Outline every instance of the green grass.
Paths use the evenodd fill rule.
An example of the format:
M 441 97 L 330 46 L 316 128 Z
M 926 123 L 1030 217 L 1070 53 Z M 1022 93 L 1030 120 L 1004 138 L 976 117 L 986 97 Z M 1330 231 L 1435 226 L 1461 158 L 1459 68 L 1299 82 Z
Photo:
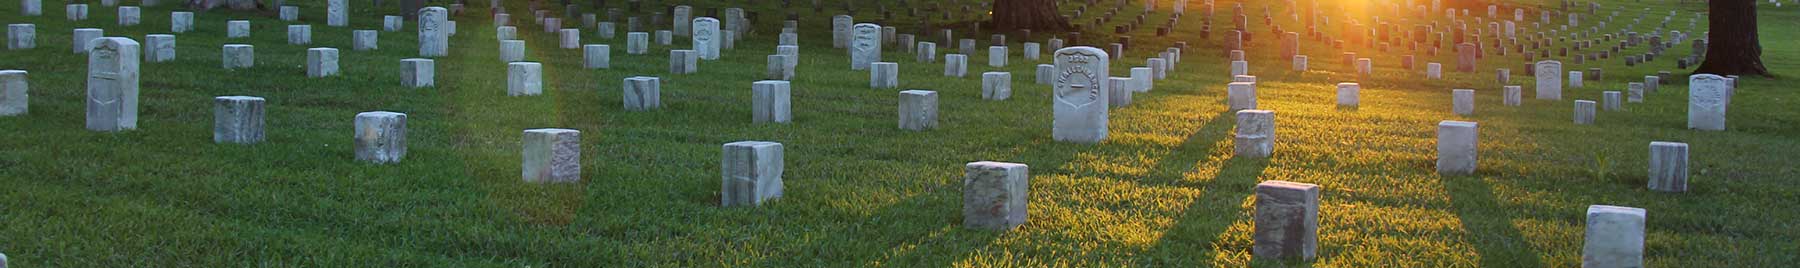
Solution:
M 758 33 L 691 75 L 666 75 L 667 46 L 653 46 L 650 55 L 625 55 L 623 24 L 618 39 L 601 39 L 587 28 L 582 42 L 613 44 L 613 69 L 581 70 L 579 49 L 565 50 L 531 22 L 522 2 L 511 5 L 530 60 L 545 63 L 545 95 L 505 98 L 505 71 L 481 0 L 460 17 L 450 56 L 437 59 L 437 88 L 409 89 L 399 86 L 398 60 L 416 55 L 414 23 L 401 32 L 381 32 L 380 51 L 350 51 L 351 29 L 378 29 L 383 11 L 356 1 L 350 28 L 325 27 L 323 2 L 303 2 L 303 23 L 313 24 L 313 47 L 341 48 L 341 77 L 304 78 L 305 46 L 286 45 L 285 24 L 271 14 L 199 13 L 194 32 L 179 34 L 176 62 L 143 64 L 140 130 L 102 134 L 83 130 L 84 56 L 67 52 L 73 27 L 102 27 L 109 37 L 167 33 L 169 5 L 144 9 L 141 26 L 116 27 L 113 9 L 92 4 L 89 21 L 64 21 L 60 2 L 47 1 L 43 17 L 19 17 L 17 0 L 0 2 L 1 23 L 37 23 L 38 49 L 0 52 L 0 69 L 30 70 L 31 114 L 0 119 L 0 247 L 15 267 L 243 267 L 247 266 L 612 267 L 630 266 L 907 267 L 1313 266 L 1324 267 L 1579 267 L 1586 207 L 1595 203 L 1648 208 L 1647 265 L 1655 267 L 1776 267 L 1798 262 L 1795 152 L 1800 152 L 1800 94 L 1780 80 L 1745 78 L 1733 104 L 1727 132 L 1685 130 L 1685 78 L 1621 112 L 1600 112 L 1596 126 L 1571 124 L 1572 99 L 1598 99 L 1602 90 L 1623 90 L 1626 81 L 1672 67 L 1684 44 L 1652 64 L 1626 68 L 1619 59 L 1565 66 L 1565 71 L 1605 66 L 1608 80 L 1566 90 L 1562 101 L 1526 100 L 1522 107 L 1502 106 L 1492 68 L 1514 68 L 1514 84 L 1530 84 L 1519 57 L 1489 58 L 1477 73 L 1447 73 L 1447 80 L 1421 80 L 1423 69 L 1399 69 L 1400 48 L 1390 53 L 1353 49 L 1374 60 L 1379 73 L 1363 80 L 1362 107 L 1342 110 L 1334 106 L 1334 83 L 1358 79 L 1329 46 L 1303 45 L 1314 70 L 1298 74 L 1276 55 L 1277 42 L 1257 16 L 1265 5 L 1282 15 L 1287 6 L 1252 0 L 1252 73 L 1259 76 L 1260 108 L 1277 111 L 1277 143 L 1271 159 L 1231 158 L 1232 117 L 1223 105 L 1227 69 L 1217 38 L 1200 40 L 1197 2 L 1171 38 L 1158 38 L 1140 30 L 1126 59 L 1113 61 L 1116 76 L 1178 40 L 1193 45 L 1173 74 L 1130 106 L 1112 110 L 1110 139 L 1098 145 L 1061 144 L 1050 139 L 1051 101 L 1045 86 L 1031 84 L 1035 63 L 1013 55 L 1007 68 L 986 67 L 986 54 L 971 55 L 969 78 L 942 78 L 942 63 L 916 63 L 911 53 L 887 51 L 885 58 L 900 63 L 902 87 L 939 91 L 939 129 L 915 133 L 896 129 L 897 90 L 868 90 L 866 73 L 849 70 L 847 53 L 829 47 L 829 18 L 805 9 L 792 124 L 751 125 L 749 84 L 760 79 L 782 17 L 774 3 L 764 5 Z M 1319 258 L 1313 262 L 1254 260 L 1250 257 L 1254 184 L 1268 179 L 1323 185 Z M 1011 233 L 964 230 L 959 222 L 962 164 L 983 159 L 1031 164 L 1030 221 Z M 720 144 L 763 139 L 786 145 L 786 197 L 758 208 L 718 208 Z M 521 130 L 548 127 L 583 130 L 583 182 L 534 186 L 519 179 Z M 369 165 L 352 160 L 352 115 L 374 109 L 409 113 L 409 152 L 400 165 Z M 268 141 L 253 146 L 211 144 L 211 97 L 248 94 L 268 98 Z M 1442 177 L 1433 173 L 1435 125 L 1440 120 L 1480 121 L 1481 166 L 1475 176 Z M 1759 16 L 1768 69 L 1789 78 L 1800 70 L 1800 17 L 1793 8 L 1764 6 Z M 1648 142 L 1677 140 L 1691 145 L 1691 192 L 1673 195 L 1645 190 Z M 626 113 L 621 106 L 620 80 L 635 75 L 662 76 L 662 110 Z M 1677 30 L 1704 5 L 1607 1 L 1607 8 L 1629 9 L 1608 27 L 1622 27 L 1636 10 L 1678 8 Z M 1011 71 L 1014 97 L 1000 103 L 980 100 L 980 71 Z M 256 44 L 256 68 L 220 69 L 222 44 Z M 1477 114 L 1465 117 L 1450 113 L 1450 88 L 1477 88 Z M 250 39 L 224 40 L 227 19 L 255 19 Z M 1220 1 L 1214 28 L 1229 26 L 1230 3 Z M 744 1 L 693 1 L 698 13 Z M 1419 61 L 1455 66 L 1452 52 Z M 1299 24 L 1277 19 L 1290 32 Z M 858 17 L 878 17 L 869 6 Z

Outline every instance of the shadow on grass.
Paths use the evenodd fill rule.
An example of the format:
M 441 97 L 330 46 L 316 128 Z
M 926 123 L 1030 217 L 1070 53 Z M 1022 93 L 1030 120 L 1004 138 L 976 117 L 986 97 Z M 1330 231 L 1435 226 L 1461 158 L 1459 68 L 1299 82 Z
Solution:
M 1511 224 L 1512 218 L 1505 209 L 1495 199 L 1490 185 L 1479 177 L 1467 176 L 1447 177 L 1442 179 L 1451 202 L 1453 212 L 1457 215 L 1466 233 L 1465 240 L 1477 249 L 1482 267 L 1541 267 L 1546 266 L 1539 256 L 1531 251 L 1520 231 Z

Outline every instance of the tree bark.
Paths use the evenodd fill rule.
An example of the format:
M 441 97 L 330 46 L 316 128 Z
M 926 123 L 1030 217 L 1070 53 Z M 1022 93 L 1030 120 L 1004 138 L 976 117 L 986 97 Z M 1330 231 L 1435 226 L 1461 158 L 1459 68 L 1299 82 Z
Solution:
M 1071 28 L 1068 22 L 1058 12 L 1058 5 L 1056 0 L 995 0 L 992 4 L 992 20 L 993 30 L 997 32 L 1008 32 L 1023 29 L 1029 29 L 1042 32 L 1060 31 Z
M 1760 58 L 1761 53 L 1754 0 L 1711 0 L 1708 4 L 1709 35 L 1704 62 L 1693 72 L 1721 75 L 1769 75 Z

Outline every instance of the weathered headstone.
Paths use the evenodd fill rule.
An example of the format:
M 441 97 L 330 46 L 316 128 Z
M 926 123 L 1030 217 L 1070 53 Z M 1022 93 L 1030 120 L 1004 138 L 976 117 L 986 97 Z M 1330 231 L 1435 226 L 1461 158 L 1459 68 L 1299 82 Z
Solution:
M 1045 85 L 1051 85 L 1055 77 L 1056 69 L 1054 65 L 1050 64 L 1038 64 L 1035 72 L 1034 79 L 1036 84 Z
M 1603 91 L 1602 108 L 1607 111 L 1618 111 L 1622 110 L 1623 100 L 1621 91 Z
M 692 7 L 685 5 L 674 6 L 672 13 L 672 28 L 674 33 L 681 36 L 689 36 L 699 30 L 692 28 L 697 23 L 692 15 Z M 718 32 L 717 28 L 717 20 L 714 18 L 714 28 L 712 32 L 716 34 Z M 706 58 L 710 60 L 713 58 Z
M 852 17 L 847 15 L 836 15 L 832 19 L 833 48 L 844 48 L 849 46 L 852 34 L 852 27 L 854 24 Z
M 1455 121 L 1446 120 L 1439 123 L 1437 133 L 1437 158 L 1436 162 L 1437 172 L 1442 175 L 1466 175 L 1473 174 L 1477 167 L 1478 156 L 1477 152 L 1478 136 L 1478 126 L 1477 122 Z
M 1590 205 L 1587 211 L 1586 227 L 1582 259 L 1582 267 L 1604 267 L 1611 268 L 1644 267 L 1643 261 L 1645 238 L 1645 225 L 1646 211 L 1640 208 L 1600 205 Z
M 851 70 L 864 70 L 868 69 L 871 63 L 881 61 L 880 25 L 868 23 L 861 23 L 853 26 L 850 46 Z
M 524 40 L 500 40 L 499 55 L 502 62 L 517 62 L 524 61 L 526 45 Z
M 772 80 L 789 81 L 793 79 L 794 74 L 794 70 L 788 66 L 788 61 L 790 61 L 790 55 L 768 55 L 767 58 L 765 79 Z
M 1653 191 L 1668 192 L 1684 192 L 1688 190 L 1688 168 L 1689 160 L 1688 147 L 1687 143 L 1652 141 L 1649 147 L 1649 171 L 1648 188 Z
M 1292 71 L 1298 71 L 1303 72 L 1309 70 L 1308 61 L 1308 56 L 1304 55 L 1297 55 L 1292 58 Z
M 721 40 L 719 24 L 718 20 L 710 17 L 699 17 L 691 20 L 689 27 L 691 27 L 691 32 L 683 31 L 682 32 L 691 36 L 693 50 L 697 51 L 699 59 L 710 60 L 717 60 L 721 56 L 720 52 Z
M 1108 133 L 1108 110 L 1107 105 L 1109 90 L 1105 80 L 1109 77 L 1108 71 L 1110 58 L 1106 52 L 1092 47 L 1078 46 L 1059 49 L 1054 53 L 1053 60 L 1056 67 L 1055 78 L 1053 82 L 1053 138 L 1058 141 L 1082 143 L 1097 143 L 1105 139 Z
M 881 89 L 882 88 L 898 88 L 898 67 L 897 63 L 887 62 L 876 62 L 871 64 L 870 81 L 871 88 Z
M 1247 61 L 1241 60 L 1238 60 L 1230 62 L 1230 75 L 1236 76 L 1237 75 L 1248 75 L 1248 65 Z
M 724 144 L 721 170 L 722 178 L 722 186 L 720 198 L 722 207 L 743 206 L 759 206 L 765 201 L 781 197 L 783 190 L 782 175 L 784 171 L 783 145 L 779 143 L 760 141 L 741 141 Z
M 1029 168 L 1026 164 L 983 161 L 966 163 L 963 181 L 963 222 L 964 228 L 990 230 L 1009 230 L 1026 223 L 1028 215 Z
M 1041 54 L 1041 46 L 1039 43 L 1031 42 L 1026 42 L 1022 44 L 1023 48 L 1023 59 L 1027 61 L 1036 62 L 1040 60 Z
M 1724 77 L 1710 74 L 1696 74 L 1690 76 L 1689 80 L 1688 128 L 1692 129 L 1720 131 L 1726 129 L 1726 115 L 1731 96 L 1729 92 L 1731 86 Z
M 918 131 L 937 128 L 937 116 L 938 96 L 935 91 L 923 90 L 907 90 L 899 92 L 898 125 L 899 129 Z
M 287 28 L 287 34 L 288 44 L 293 45 L 305 45 L 310 44 L 311 38 L 311 29 L 309 25 L 289 25 Z
M 308 77 L 321 77 L 334 76 L 339 73 L 339 64 L 338 66 L 339 51 L 335 48 L 308 48 L 307 55 L 306 69 Z
M 1275 111 L 1263 110 L 1238 110 L 1236 114 L 1237 125 L 1234 135 L 1234 153 L 1235 157 L 1259 158 L 1266 158 L 1271 155 L 1275 138 Z
M 1574 102 L 1573 117 L 1573 123 L 1579 125 L 1590 125 L 1594 123 L 1596 111 L 1596 102 L 1589 100 L 1577 100 Z
M 1472 89 L 1453 89 L 1453 112 L 1458 115 L 1468 116 L 1473 114 L 1475 110 L 1474 95 L 1475 91 Z
M 255 65 L 254 54 L 254 46 L 246 44 L 227 44 L 223 46 L 222 61 L 223 68 L 228 69 L 250 68 Z
M 435 63 L 432 59 L 410 58 L 401 60 L 401 67 L 402 85 L 406 87 L 413 88 L 432 87 L 435 83 Z
M 583 66 L 587 69 L 606 69 L 610 68 L 610 46 L 602 44 L 583 45 Z
M 1132 101 L 1133 94 L 1135 93 L 1134 87 L 1137 82 L 1130 78 L 1114 77 L 1109 77 L 1107 81 L 1107 87 L 1109 91 L 1107 105 L 1109 109 L 1123 108 L 1129 105 Z
M 265 102 L 264 98 L 247 96 L 222 96 L 214 98 L 214 121 L 213 134 L 215 143 L 253 144 L 262 142 L 265 136 L 264 125 Z
M 379 32 L 374 30 L 353 30 L 353 50 L 358 51 L 362 51 L 375 50 L 379 48 Z
M 672 45 L 673 40 L 672 35 L 672 31 L 666 30 L 659 30 L 654 32 L 655 36 L 656 44 L 663 46 L 667 46 Z
M 1570 88 L 1584 88 L 1583 72 L 1579 71 L 1569 71 L 1568 74 L 1568 78 L 1569 80 L 1567 86 Z
M 1435 62 L 1431 62 L 1426 64 L 1426 78 L 1435 80 L 1439 79 L 1443 79 L 1442 73 L 1442 69 L 1441 64 Z
M 347 0 L 327 0 L 327 17 L 329 26 L 338 27 L 343 27 L 348 26 L 348 11 Z
M 136 6 L 122 6 L 117 8 L 117 23 L 121 26 L 132 26 L 140 24 L 141 20 L 141 9 Z
M 626 111 L 645 111 L 657 109 L 661 107 L 660 95 L 660 78 L 656 77 L 639 76 L 635 77 L 624 78 L 622 86 L 623 106 Z
M 791 87 L 789 81 L 776 81 L 766 80 L 753 83 L 753 105 L 752 109 L 753 115 L 753 123 L 787 123 L 792 121 L 791 100 Z
M 399 16 L 387 15 L 389 16 L 383 16 L 383 31 L 392 32 L 396 32 L 400 31 L 404 29 L 405 17 Z
M 300 8 L 296 6 L 281 6 L 279 9 L 279 16 L 280 20 L 285 21 L 297 21 L 299 17 Z
M 1319 185 L 1273 180 L 1259 183 L 1255 189 L 1256 195 L 1252 254 L 1257 258 L 1278 259 L 1294 258 L 1311 261 L 1317 254 L 1318 240 L 1318 216 L 1320 203 L 1319 198 L 1321 189 Z
M 8 50 L 18 50 L 31 49 L 36 47 L 36 33 L 34 24 L 8 24 Z
M 919 42 L 916 46 L 915 54 L 916 56 L 916 61 L 926 63 L 931 63 L 936 62 L 936 44 L 932 42 Z
M 1541 99 L 1560 100 L 1563 86 L 1562 81 L 1562 64 L 1557 61 L 1538 61 L 1533 68 L 1535 72 L 1536 83 L 1535 92 L 1536 99 Z
M 987 100 L 1004 100 L 1010 98 L 1011 92 L 1011 75 L 1007 72 L 985 72 L 983 75 L 982 99 Z
M 1254 82 L 1233 82 L 1228 84 L 1228 110 L 1234 111 L 1238 110 L 1257 109 L 1257 94 L 1256 87 Z
M 1360 102 L 1360 85 L 1357 83 L 1337 83 L 1337 103 L 1339 106 L 1354 107 L 1359 106 Z
M 572 129 L 541 128 L 523 130 L 521 168 L 523 181 L 531 183 L 572 183 L 581 181 L 581 154 L 580 131 Z
M 695 51 L 691 50 L 669 50 L 669 73 L 674 74 L 691 74 L 697 72 L 698 58 Z
M 165 62 L 174 60 L 176 56 L 176 40 L 174 35 L 164 34 L 151 34 L 146 36 L 146 41 L 144 45 L 144 61 L 151 62 Z
M 227 22 L 227 38 L 246 38 L 250 36 L 251 32 L 251 22 L 248 20 L 232 20 Z
M 73 31 L 72 51 L 76 54 L 86 54 L 92 47 L 93 41 L 104 37 L 104 32 L 102 29 L 94 28 L 78 28 Z
M 945 64 L 944 75 L 950 77 L 959 77 L 957 78 L 965 77 L 967 73 L 967 59 L 966 55 L 960 54 L 945 54 Z
M 403 159 L 407 150 L 406 134 L 407 130 L 407 114 L 383 111 L 368 112 L 358 113 L 355 118 L 354 149 L 357 160 L 378 164 L 397 163 Z
M 627 53 L 633 55 L 642 55 L 648 53 L 649 39 L 649 34 L 645 32 L 629 32 L 627 35 Z
M 1521 105 L 1522 95 L 1522 86 L 1516 86 L 1510 85 L 1508 86 L 1503 86 L 1503 105 L 1508 106 L 1517 106 Z
M 1133 92 L 1146 92 L 1152 89 L 1154 83 L 1153 78 L 1153 71 L 1147 67 L 1133 67 L 1129 69 L 1130 78 L 1129 81 L 1131 86 L 1122 89 Z
M 24 70 L 0 70 L 0 116 L 15 116 L 27 114 L 29 110 L 29 95 L 28 93 L 29 85 L 27 77 L 28 72 Z
M 531 96 L 538 95 L 543 93 L 542 72 L 542 67 L 540 63 L 534 62 L 512 62 L 508 64 L 508 69 L 507 96 Z
M 20 0 L 21 7 L 20 11 L 22 16 L 42 16 L 42 0 Z M 0 259 L 4 259 L 1 256 Z

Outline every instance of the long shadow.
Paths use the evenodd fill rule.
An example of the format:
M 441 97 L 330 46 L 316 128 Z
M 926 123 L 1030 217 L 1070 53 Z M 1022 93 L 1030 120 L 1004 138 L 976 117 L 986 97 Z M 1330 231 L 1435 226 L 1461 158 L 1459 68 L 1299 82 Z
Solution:
M 1541 267 L 1545 265 L 1538 254 L 1532 251 L 1517 228 L 1511 224 L 1512 218 L 1495 199 L 1490 185 L 1478 177 L 1447 177 L 1442 180 L 1451 201 L 1452 209 L 1457 216 L 1467 234 L 1465 239 L 1468 243 L 1473 244 L 1481 257 L 1480 262 L 1482 267 Z
M 1177 220 L 1176 224 L 1165 231 L 1161 238 L 1155 246 L 1146 251 L 1146 256 L 1211 256 L 1220 254 L 1191 254 L 1195 251 L 1209 249 L 1242 251 L 1247 255 L 1252 245 L 1247 243 L 1239 244 L 1235 241 L 1223 241 L 1221 234 L 1234 223 L 1245 218 L 1250 213 L 1241 209 L 1241 204 L 1245 198 L 1254 194 L 1254 186 L 1267 168 L 1268 159 L 1233 158 L 1223 162 L 1218 172 L 1211 180 L 1211 186 L 1206 186 L 1201 196 L 1192 201 Z M 1195 266 L 1204 260 L 1157 260 L 1161 261 L 1171 261 L 1175 263 L 1139 263 L 1145 266 Z

